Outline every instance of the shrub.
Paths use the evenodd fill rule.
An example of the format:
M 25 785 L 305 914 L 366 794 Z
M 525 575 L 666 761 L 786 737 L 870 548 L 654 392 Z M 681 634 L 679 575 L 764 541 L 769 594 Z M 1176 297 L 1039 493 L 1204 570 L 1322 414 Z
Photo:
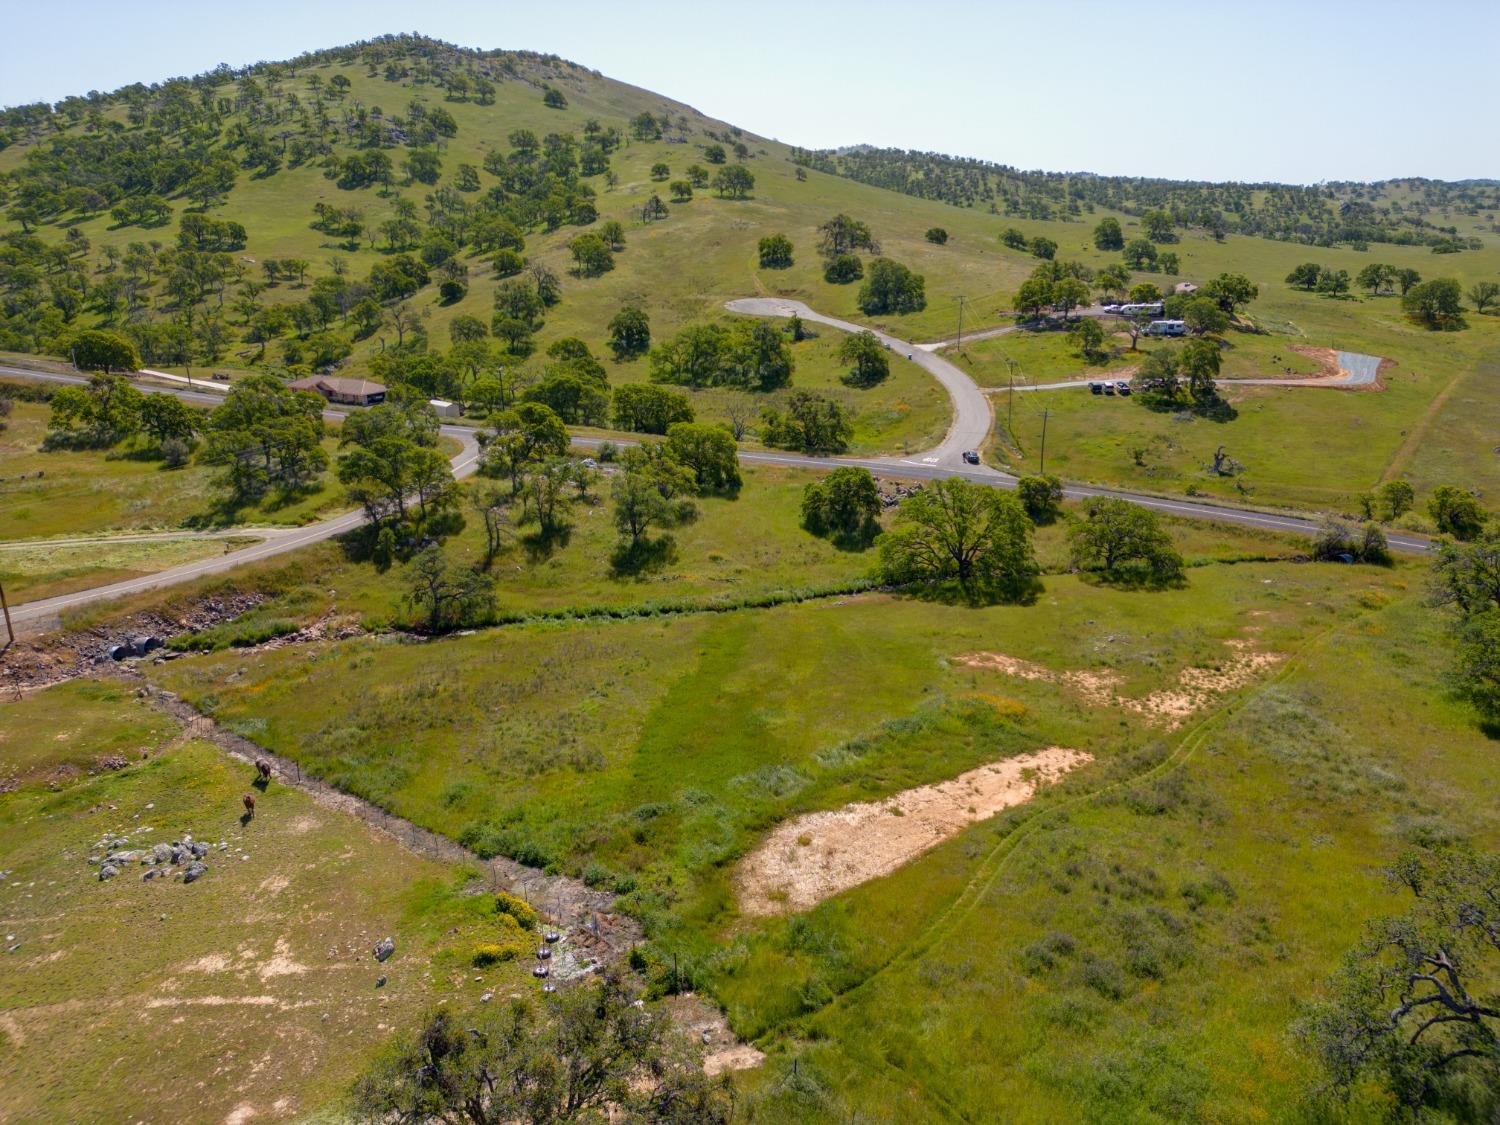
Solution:
M 480 943 L 475 946 L 471 961 L 475 968 L 485 968 L 507 961 L 515 959 L 517 951 L 514 947 L 501 945 L 494 943 Z
M 1386 537 L 1377 524 L 1369 523 L 1358 533 L 1341 521 L 1332 518 L 1325 520 L 1313 542 L 1313 557 L 1321 561 L 1340 561 L 1387 565 L 1392 562 Z
M 825 281 L 834 284 L 846 284 L 862 279 L 864 271 L 861 260 L 856 255 L 847 253 L 834 256 L 827 264 L 824 274 Z
M 162 443 L 160 448 L 164 463 L 167 468 L 175 469 L 183 467 L 189 462 L 191 449 L 187 442 L 179 438 L 169 438 Z
M 525 266 L 525 260 L 521 254 L 513 249 L 503 249 L 497 252 L 493 260 L 493 268 L 497 277 L 510 277 L 520 273 Z
M 499 892 L 496 897 L 495 908 L 497 913 L 508 915 L 516 921 L 523 930 L 530 931 L 535 930 L 538 920 L 537 911 L 522 899 L 505 892 Z

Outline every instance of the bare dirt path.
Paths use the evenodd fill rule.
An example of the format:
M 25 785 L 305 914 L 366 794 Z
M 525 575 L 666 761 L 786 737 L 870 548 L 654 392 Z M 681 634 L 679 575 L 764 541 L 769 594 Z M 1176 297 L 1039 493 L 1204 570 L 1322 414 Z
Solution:
M 742 910 L 751 917 L 806 910 L 827 898 L 896 870 L 970 825 L 1031 799 L 1038 788 L 1093 760 L 1088 753 L 1060 747 L 1050 748 L 983 765 L 950 779 L 897 793 L 880 801 L 854 803 L 839 809 L 811 813 L 779 823 L 740 865 L 737 878 Z

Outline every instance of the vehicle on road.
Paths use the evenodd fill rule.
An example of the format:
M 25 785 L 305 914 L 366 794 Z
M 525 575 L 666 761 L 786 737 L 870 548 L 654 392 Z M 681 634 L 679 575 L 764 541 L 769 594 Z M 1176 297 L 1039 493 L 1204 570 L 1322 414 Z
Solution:
M 980 464 L 980 456 L 978 452 L 974 450 L 967 450 L 962 453 L 963 460 L 967 463 L 976 465 Z
M 1102 306 L 1101 308 L 1104 313 L 1111 314 L 1119 314 L 1123 306 L 1118 303 L 1110 303 Z
M 1130 316 L 1161 316 L 1164 310 L 1164 305 L 1160 302 L 1152 303 L 1129 303 L 1120 306 L 1118 311 L 1121 315 Z

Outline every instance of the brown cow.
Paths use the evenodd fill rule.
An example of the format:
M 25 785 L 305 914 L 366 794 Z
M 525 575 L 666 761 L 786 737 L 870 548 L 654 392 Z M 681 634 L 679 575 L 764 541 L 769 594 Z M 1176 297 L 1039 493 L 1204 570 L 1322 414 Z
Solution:
M 247 820 L 254 817 L 256 801 L 253 795 L 248 793 L 243 796 L 242 800 L 246 811 L 245 816 Z

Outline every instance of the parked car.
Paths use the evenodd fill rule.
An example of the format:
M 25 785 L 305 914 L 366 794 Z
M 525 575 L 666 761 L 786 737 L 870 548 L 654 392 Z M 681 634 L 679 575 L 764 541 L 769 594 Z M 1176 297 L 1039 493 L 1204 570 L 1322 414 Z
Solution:
M 1096 381 L 1094 382 L 1090 382 L 1089 387 L 1091 394 L 1096 395 L 1101 395 L 1103 392 L 1103 384 Z
M 1110 303 L 1102 306 L 1102 311 L 1111 314 L 1118 314 L 1121 310 L 1122 306 L 1117 303 Z
M 976 465 L 980 464 L 980 456 L 978 452 L 973 450 L 967 450 L 962 453 L 963 460 L 967 463 Z
M 1103 385 L 1102 393 L 1107 396 L 1113 396 L 1115 393 L 1115 385 L 1106 381 Z
M 1118 394 L 1122 396 L 1128 396 L 1132 393 L 1129 383 L 1125 381 L 1117 381 L 1115 385 Z

